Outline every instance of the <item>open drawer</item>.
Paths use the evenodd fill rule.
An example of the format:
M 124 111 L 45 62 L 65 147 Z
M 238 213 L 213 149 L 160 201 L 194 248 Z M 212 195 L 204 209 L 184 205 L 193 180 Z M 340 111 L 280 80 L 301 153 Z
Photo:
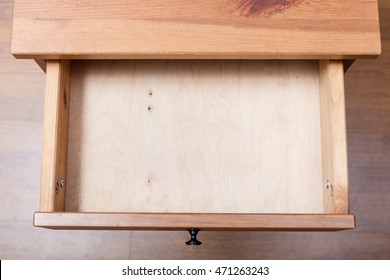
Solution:
M 14 3 L 11 52 L 17 58 L 35 59 L 40 65 L 47 65 L 41 197 L 40 211 L 35 214 L 34 224 L 39 227 L 73 229 L 141 229 L 176 230 L 191 229 L 192 242 L 197 230 L 336 230 L 355 228 L 354 216 L 349 213 L 343 73 L 343 63 L 359 58 L 375 58 L 381 51 L 377 0 L 340 1 L 336 0 L 297 1 L 239 0 L 188 1 L 184 0 L 160 1 L 19 0 Z
M 349 213 L 344 93 L 342 60 L 69 60 L 47 60 L 43 155 L 40 211 L 35 214 L 34 224 L 39 227 L 81 229 L 138 229 L 181 230 L 192 228 L 204 230 L 337 230 L 355 228 L 354 216 Z

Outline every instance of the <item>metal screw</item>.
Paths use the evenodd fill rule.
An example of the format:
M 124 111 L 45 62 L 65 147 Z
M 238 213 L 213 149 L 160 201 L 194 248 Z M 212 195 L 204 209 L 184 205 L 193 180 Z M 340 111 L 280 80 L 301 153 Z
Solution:
M 330 188 L 331 192 L 330 194 L 332 198 L 333 196 L 333 186 L 328 179 L 327 181 L 326 179 L 325 185 L 327 190 L 328 189 Z
M 326 188 L 329 189 L 331 185 L 329 180 L 327 179 L 325 183 Z
M 60 187 L 63 188 L 64 186 L 64 179 L 62 178 L 60 178 Z

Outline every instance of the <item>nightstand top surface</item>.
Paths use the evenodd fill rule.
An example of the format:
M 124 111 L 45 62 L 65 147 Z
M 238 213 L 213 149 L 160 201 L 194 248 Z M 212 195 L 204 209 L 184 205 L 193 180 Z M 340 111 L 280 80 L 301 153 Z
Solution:
M 350 59 L 364 57 L 375 57 L 381 50 L 377 0 L 355 0 L 351 1 L 331 0 L 200 0 L 196 1 L 180 0 L 151 0 L 147 1 L 123 0 L 80 1 L 72 0 L 63 1 L 53 0 L 15 0 L 14 9 L 12 41 L 12 53 L 19 58 L 47 59 L 52 58 L 67 58 L 71 59 L 100 58 L 106 59 L 115 58 L 230 58 L 261 59 L 266 58 L 289 59 Z

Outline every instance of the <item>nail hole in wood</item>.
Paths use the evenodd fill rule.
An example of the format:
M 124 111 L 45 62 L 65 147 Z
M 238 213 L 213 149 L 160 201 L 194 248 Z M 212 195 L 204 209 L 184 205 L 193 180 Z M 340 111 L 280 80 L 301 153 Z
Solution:
M 65 109 L 66 109 L 67 101 L 67 97 L 66 92 L 64 89 L 63 96 L 63 100 Z

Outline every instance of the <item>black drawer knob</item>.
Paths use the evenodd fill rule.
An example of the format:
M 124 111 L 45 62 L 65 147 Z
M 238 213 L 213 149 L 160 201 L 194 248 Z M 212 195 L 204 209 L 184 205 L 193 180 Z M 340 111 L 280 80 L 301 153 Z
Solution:
M 198 229 L 190 228 L 192 229 L 187 229 L 190 234 L 191 238 L 190 240 L 185 243 L 188 245 L 193 245 L 191 246 L 197 245 L 195 246 L 200 245 L 203 243 L 198 240 L 197 239 L 197 235 L 200 230 Z

